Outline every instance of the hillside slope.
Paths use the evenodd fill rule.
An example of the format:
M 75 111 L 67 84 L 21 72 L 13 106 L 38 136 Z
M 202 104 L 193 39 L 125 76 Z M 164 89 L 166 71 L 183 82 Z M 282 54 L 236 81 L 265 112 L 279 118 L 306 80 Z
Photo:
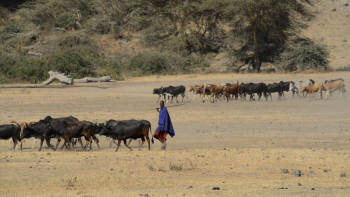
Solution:
M 350 0 L 312 0 L 313 6 L 306 5 L 314 16 L 311 20 L 299 20 L 301 16 L 309 16 L 300 14 L 288 15 L 294 23 L 290 23 L 290 29 L 283 29 L 283 24 L 288 24 L 288 19 L 276 18 L 276 14 L 270 14 L 267 21 L 276 20 L 275 30 L 269 28 L 264 32 L 260 31 L 260 45 L 252 44 L 251 35 L 255 35 L 246 28 L 246 36 L 236 36 L 241 34 L 235 21 L 242 21 L 239 14 L 226 14 L 239 10 L 240 6 L 233 4 L 234 0 L 227 0 L 227 5 L 233 5 L 233 11 L 229 12 L 221 7 L 219 1 L 209 0 L 203 0 L 198 4 L 193 4 L 195 8 L 186 14 L 197 13 L 208 20 L 201 24 L 198 16 L 194 14 L 189 17 L 182 17 L 186 10 L 179 5 L 164 8 L 171 16 L 179 14 L 181 25 L 171 25 L 177 23 L 162 15 L 160 20 L 166 20 L 164 24 L 159 23 L 156 12 L 147 12 L 150 7 L 141 7 L 149 1 L 139 0 L 140 6 L 128 1 L 90 0 L 58 0 L 27 1 L 23 0 L 10 5 L 0 3 L 0 82 L 29 82 L 36 83 L 46 79 L 48 70 L 57 70 L 79 78 L 86 76 L 110 75 L 116 79 L 138 75 L 191 73 L 204 72 L 226 72 L 237 71 L 240 65 L 244 66 L 240 71 L 247 71 L 248 65 L 253 65 L 255 47 L 260 46 L 261 50 L 256 52 L 262 64 L 262 71 L 289 71 L 320 70 L 327 67 L 327 48 L 330 52 L 329 66 L 335 70 L 350 69 L 350 50 Z M 298 37 L 293 33 L 298 32 L 299 26 L 292 25 L 306 21 L 307 27 L 299 32 L 302 39 L 292 39 Z M 201 11 L 204 7 L 215 14 L 207 15 Z M 244 24 L 251 24 L 255 22 L 246 20 Z M 300 40 L 308 40 L 300 45 Z M 135 11 L 126 11 L 125 7 Z M 216 16 L 221 16 L 220 20 L 216 20 Z M 288 6 L 281 9 L 288 10 Z M 218 6 L 219 11 L 214 9 Z M 284 33 L 289 31 L 293 34 Z M 215 18 L 213 23 L 211 17 Z
M 302 32 L 302 34 L 316 41 L 326 45 L 330 52 L 330 67 L 336 69 L 342 69 L 345 67 L 350 67 L 350 0 L 320 0 L 315 3 L 312 9 L 316 17 L 309 23 L 309 27 Z

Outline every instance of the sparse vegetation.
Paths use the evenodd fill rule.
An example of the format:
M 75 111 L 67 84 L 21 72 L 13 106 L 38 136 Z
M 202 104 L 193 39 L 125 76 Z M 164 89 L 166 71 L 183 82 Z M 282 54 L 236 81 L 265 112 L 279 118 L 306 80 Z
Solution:
M 169 165 L 169 169 L 173 171 L 182 171 L 183 169 L 183 165 L 182 164 L 170 163 Z
M 228 54 L 224 59 L 229 61 L 229 70 L 239 70 L 240 65 L 249 64 L 250 71 L 260 71 L 261 64 L 267 62 L 277 65 L 283 70 L 288 71 L 303 70 L 313 68 L 328 68 L 328 53 L 325 47 L 306 39 L 298 39 L 298 30 L 305 26 L 303 22 L 312 18 L 306 6 L 310 2 L 306 0 L 282 1 L 267 0 L 259 1 L 225 0 L 221 1 L 209 0 L 190 1 L 186 0 L 138 0 L 132 1 L 122 0 L 118 1 L 108 0 L 37 0 L 33 1 L 18 1 L 0 6 L 0 48 L 2 52 L 0 58 L 1 82 L 19 81 L 38 82 L 45 78 L 47 69 L 51 69 L 68 73 L 77 77 L 85 75 L 96 76 L 104 74 L 110 75 L 117 79 L 122 79 L 127 76 L 157 74 L 173 74 L 205 71 L 219 54 Z M 118 45 L 120 49 L 107 53 L 108 47 L 98 42 L 103 38 L 111 34 L 109 43 Z M 28 52 L 40 53 L 39 57 L 28 56 Z M 123 50 L 123 48 L 133 48 L 137 46 L 138 50 L 134 51 Z M 308 40 L 301 43 L 297 40 Z
M 315 43 L 310 40 L 306 39 L 297 39 L 287 43 L 285 49 L 281 54 L 279 58 L 280 58 L 280 65 L 282 70 L 289 71 L 295 71 L 299 70 L 301 71 L 309 69 L 328 69 L 328 59 L 329 53 L 325 46 L 320 45 Z

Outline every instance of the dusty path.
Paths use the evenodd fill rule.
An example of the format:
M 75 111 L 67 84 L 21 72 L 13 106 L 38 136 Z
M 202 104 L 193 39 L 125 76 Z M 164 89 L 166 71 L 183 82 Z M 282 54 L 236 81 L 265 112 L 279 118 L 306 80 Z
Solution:
M 289 93 L 286 99 L 277 100 L 275 96 L 273 101 L 251 102 L 220 102 L 212 104 L 202 104 L 197 97 L 188 96 L 185 105 L 169 108 L 176 132 L 176 138 L 169 139 L 167 152 L 160 151 L 160 144 L 156 142 L 149 153 L 145 147 L 138 151 L 137 142 L 133 142 L 134 151 L 130 152 L 122 145 L 120 152 L 114 153 L 106 140 L 101 137 L 102 149 L 91 152 L 53 152 L 47 149 L 40 153 L 36 151 L 38 144 L 35 140 L 27 140 L 24 144 L 24 153 L 9 151 L 11 144 L 7 141 L 0 141 L 0 196 L 138 196 L 143 193 L 152 196 L 237 196 L 347 196 L 350 192 L 350 103 L 349 93 L 344 98 L 336 95 L 327 100 L 291 97 Z M 149 119 L 155 129 L 157 118 L 155 96 L 151 94 L 153 88 L 167 85 L 213 83 L 236 82 L 276 82 L 283 80 L 315 79 L 317 81 L 341 77 L 345 79 L 348 90 L 350 86 L 350 73 L 323 73 L 325 74 L 245 75 L 218 74 L 136 78 L 124 82 L 95 84 L 100 88 L 90 86 L 74 88 L 46 88 L 34 89 L 12 88 L 0 89 L 0 123 L 5 124 L 12 120 L 25 121 L 36 121 L 48 115 L 55 117 L 72 115 L 84 120 L 101 122 L 111 119 Z M 296 169 L 301 170 L 302 176 L 297 178 L 292 171 Z M 282 173 L 282 169 L 288 169 L 290 173 Z M 220 187 L 220 191 L 212 190 L 213 187 Z M 346 177 L 341 177 L 341 173 L 346 173 Z

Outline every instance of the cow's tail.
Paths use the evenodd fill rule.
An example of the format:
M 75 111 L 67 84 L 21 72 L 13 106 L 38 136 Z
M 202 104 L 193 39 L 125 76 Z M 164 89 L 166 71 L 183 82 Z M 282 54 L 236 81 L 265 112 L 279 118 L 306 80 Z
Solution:
M 152 137 L 151 141 L 152 143 L 153 144 L 154 144 L 154 140 L 151 127 L 151 125 L 150 123 L 149 131 Z

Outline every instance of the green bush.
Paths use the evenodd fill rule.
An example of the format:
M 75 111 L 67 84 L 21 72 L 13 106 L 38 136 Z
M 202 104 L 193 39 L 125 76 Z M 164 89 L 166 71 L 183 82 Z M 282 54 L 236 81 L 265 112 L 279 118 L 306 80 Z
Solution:
M 1 25 L 5 24 L 8 19 L 8 16 L 10 12 L 9 10 L 5 8 L 0 6 L 0 25 Z
M 93 64 L 91 55 L 96 55 L 94 54 L 89 54 L 89 52 L 84 52 L 75 50 L 71 50 L 65 52 L 48 57 L 48 65 L 49 63 L 51 69 L 57 71 L 65 73 L 70 75 L 71 77 L 76 78 L 80 78 L 88 76 L 93 76 L 95 75 L 94 70 L 94 66 Z
M 72 48 L 80 46 L 84 46 L 84 45 L 88 46 L 93 47 L 95 48 L 94 44 L 95 45 L 85 33 L 77 32 L 79 33 L 73 32 L 75 33 L 69 33 L 65 35 L 58 40 L 58 45 L 62 48 Z
M 3 55 L 1 56 L 0 57 L 0 70 L 2 74 L 1 78 L 0 76 L 2 82 L 11 81 L 11 82 L 16 81 L 26 81 L 34 83 L 36 83 L 43 80 L 47 78 L 47 74 L 49 70 L 48 65 L 45 60 L 28 58 L 29 57 L 7 57 Z
M 328 62 L 329 53 L 325 46 L 317 44 L 312 41 L 308 39 L 296 39 L 287 43 L 287 44 L 278 61 L 282 70 L 287 71 L 297 71 L 297 70 L 301 71 L 309 69 L 327 69 L 329 61 Z
M 112 30 L 112 22 L 107 18 L 103 16 L 97 16 L 91 19 L 87 22 L 87 28 L 88 28 L 90 32 L 101 34 L 107 34 L 111 32 Z
M 15 82 L 21 81 L 25 81 L 33 83 L 37 83 L 47 79 L 49 70 L 59 71 L 69 75 L 74 78 L 80 78 L 88 76 L 97 76 L 95 65 L 101 62 L 103 58 L 97 54 L 90 51 L 78 50 L 70 50 L 58 54 L 38 59 L 25 56 L 20 57 L 1 55 L 0 58 L 0 79 L 2 82 L 7 81 Z
M 96 12 L 92 3 L 92 0 L 61 0 L 59 1 L 47 1 L 35 4 L 33 8 L 34 13 L 33 14 L 32 21 L 43 29 L 50 29 L 54 27 L 58 27 L 68 29 L 79 29 L 82 24 L 90 17 L 97 13 Z
M 7 40 L 13 37 L 16 37 L 13 35 L 22 32 L 22 28 L 20 24 L 19 23 L 15 21 L 10 21 L 12 22 L 8 22 L 0 32 L 0 43 L 4 43 Z
M 142 75 L 161 74 L 170 74 L 187 73 L 195 71 L 208 67 L 209 65 L 202 57 L 193 55 L 192 56 L 184 57 L 178 55 L 172 52 L 147 51 L 132 57 L 128 56 L 123 56 L 119 55 L 114 58 L 111 62 L 109 68 L 109 72 L 114 73 L 116 69 L 117 71 L 116 75 L 138 76 Z

